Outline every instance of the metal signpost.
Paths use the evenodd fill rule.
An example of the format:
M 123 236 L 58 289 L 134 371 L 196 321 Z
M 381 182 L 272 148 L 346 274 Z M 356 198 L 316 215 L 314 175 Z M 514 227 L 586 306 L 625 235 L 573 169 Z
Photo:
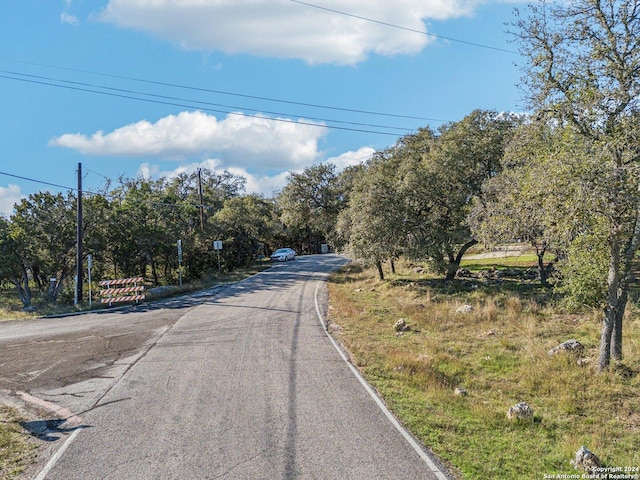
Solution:
M 177 243 L 178 256 L 179 268 L 179 286 L 182 287 L 182 245 L 181 240 L 178 240 Z
M 91 309 L 92 301 L 92 289 L 91 280 L 92 260 L 92 255 L 88 253 L 87 257 L 88 267 L 88 274 L 89 294 L 89 306 Z
M 214 250 L 217 251 L 218 264 L 218 268 L 219 274 L 221 273 L 220 256 L 220 249 L 221 251 L 223 247 L 222 245 L 222 241 L 218 240 L 217 240 L 215 241 L 214 242 Z

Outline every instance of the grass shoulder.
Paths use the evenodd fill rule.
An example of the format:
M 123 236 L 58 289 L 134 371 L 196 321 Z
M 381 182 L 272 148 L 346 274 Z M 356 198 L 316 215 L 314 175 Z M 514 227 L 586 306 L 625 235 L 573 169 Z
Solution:
M 11 480 L 19 477 L 32 463 L 37 453 L 37 446 L 30 436 L 26 434 L 23 425 L 24 419 L 16 409 L 5 405 L 0 405 L 0 479 L 5 480 Z
M 599 311 L 585 311 L 578 314 L 563 311 L 550 292 L 530 281 L 506 280 L 498 284 L 480 280 L 458 280 L 446 283 L 412 266 L 397 264 L 397 274 L 384 281 L 379 281 L 374 271 L 350 264 L 332 276 L 329 286 L 331 308 L 329 318 L 330 329 L 350 353 L 352 360 L 405 425 L 464 479 L 509 478 L 541 478 L 545 474 L 576 474 L 570 462 L 583 444 L 597 454 L 609 466 L 640 465 L 640 399 L 637 394 L 640 381 L 640 324 L 637 307 L 630 304 L 625 322 L 625 364 L 616 366 L 604 374 L 597 374 L 594 368 L 599 342 L 601 316 Z M 548 355 L 549 350 L 570 339 L 577 339 L 586 348 L 579 359 L 570 354 Z M 507 418 L 507 409 L 520 402 L 527 402 L 534 411 L 532 422 L 514 421 Z M 410 329 L 398 335 L 393 326 L 402 317 Z M 495 262 L 486 268 L 505 268 L 504 264 Z

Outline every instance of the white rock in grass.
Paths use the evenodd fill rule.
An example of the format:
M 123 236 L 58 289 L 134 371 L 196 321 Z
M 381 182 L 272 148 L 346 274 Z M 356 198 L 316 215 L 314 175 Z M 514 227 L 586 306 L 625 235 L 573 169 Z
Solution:
M 471 312 L 474 310 L 473 306 L 469 305 L 461 305 L 456 309 L 456 313 L 461 313 L 466 314 Z
M 530 406 L 525 402 L 521 402 L 509 408 L 507 414 L 507 418 L 512 419 L 526 420 L 533 421 L 533 412 Z
M 571 462 L 576 470 L 582 469 L 589 473 L 596 471 L 596 469 L 601 467 L 601 462 L 599 458 L 594 453 L 589 450 L 584 446 L 580 446 L 582 447 L 576 452 L 576 457 Z
M 405 319 L 401 317 L 394 325 L 394 330 L 399 333 L 404 332 L 410 330 L 410 326 L 407 324 Z
M 561 352 L 573 353 L 577 355 L 581 355 L 584 350 L 584 346 L 578 341 L 574 339 L 571 339 L 564 342 L 548 351 L 548 355 L 551 356 L 555 355 Z

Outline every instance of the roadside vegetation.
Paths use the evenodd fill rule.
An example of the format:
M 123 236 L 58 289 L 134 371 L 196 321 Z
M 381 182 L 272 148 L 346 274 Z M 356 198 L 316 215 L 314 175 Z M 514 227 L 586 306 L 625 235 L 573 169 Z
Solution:
M 508 280 L 492 285 L 483 279 L 458 279 L 449 283 L 407 262 L 397 262 L 396 274 L 379 281 L 376 270 L 353 263 L 332 276 L 329 286 L 330 296 L 329 330 L 348 350 L 351 359 L 404 425 L 464 479 L 515 478 L 541 478 L 545 475 L 579 474 L 570 463 L 583 445 L 596 454 L 607 467 L 640 466 L 640 337 L 640 323 L 637 304 L 629 303 L 624 321 L 627 343 L 626 358 L 602 374 L 596 373 L 602 311 L 595 309 L 567 310 L 560 299 L 536 281 Z M 525 257 L 512 257 L 505 266 L 502 259 L 486 260 L 485 270 L 513 268 L 514 262 L 526 269 L 536 264 Z M 549 350 L 570 339 L 576 339 L 586 348 L 579 358 L 571 353 L 548 355 Z M 508 408 L 525 401 L 533 410 L 533 420 L 508 420 Z M 393 328 L 398 319 L 404 319 L 410 329 L 400 334 Z
M 31 438 L 25 434 L 21 424 L 23 420 L 18 411 L 11 407 L 0 405 L 0 480 L 11 480 L 17 478 L 31 463 L 36 453 L 37 447 L 35 442 L 30 442 Z
M 100 302 L 99 291 L 100 287 L 95 281 L 92 288 L 93 294 L 91 306 L 87 299 L 74 305 L 73 302 L 67 302 L 53 301 L 49 295 L 40 295 L 32 299 L 32 305 L 36 308 L 31 312 L 24 312 L 22 304 L 15 294 L 15 290 L 9 286 L 0 289 L 0 322 L 4 320 L 15 320 L 65 314 L 77 312 L 110 308 Z M 149 282 L 144 301 L 151 301 L 183 295 L 228 283 L 236 282 L 271 267 L 269 260 L 259 260 L 252 265 L 227 272 L 216 273 L 190 282 L 184 282 L 182 286 L 176 285 L 167 285 L 155 287 Z M 73 292 L 68 292 L 69 296 L 73 297 Z

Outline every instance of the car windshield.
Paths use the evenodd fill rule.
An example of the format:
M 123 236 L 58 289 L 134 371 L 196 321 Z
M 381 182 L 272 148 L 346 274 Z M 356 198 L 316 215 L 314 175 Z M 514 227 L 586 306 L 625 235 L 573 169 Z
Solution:
M 275 251 L 274 254 L 287 253 L 288 249 L 279 249 Z

